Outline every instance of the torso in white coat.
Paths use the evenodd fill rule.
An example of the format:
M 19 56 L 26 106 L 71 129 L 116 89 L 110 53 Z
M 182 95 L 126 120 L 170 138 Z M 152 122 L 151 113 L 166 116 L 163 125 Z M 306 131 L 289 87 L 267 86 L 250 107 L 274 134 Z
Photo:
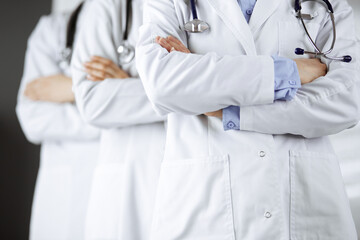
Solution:
M 356 239 L 356 234 L 336 156 L 326 136 L 353 126 L 358 122 L 359 116 L 357 57 L 355 49 L 356 44 L 351 9 L 345 1 L 332 1 L 337 21 L 338 38 L 333 55 L 353 55 L 353 63 L 328 62 L 329 70 L 327 76 L 303 87 L 292 102 L 273 102 L 274 86 L 274 66 L 270 56 L 274 54 L 295 59 L 294 49 L 298 47 L 312 50 L 303 29 L 294 12 L 294 0 L 258 0 L 248 26 L 236 1 L 202 0 L 197 2 L 199 18 L 208 22 L 211 27 L 210 31 L 200 34 L 186 34 L 181 27 L 192 18 L 189 5 L 183 0 L 158 0 L 146 2 L 144 10 L 144 24 L 140 31 L 140 39 L 137 51 L 137 65 L 146 90 L 157 111 L 164 114 L 169 113 L 166 150 L 160 178 L 152 235 L 152 240 L 189 239 L 205 240 L 216 239 L 333 239 Z M 332 29 L 326 10 L 320 3 L 306 2 L 303 6 L 303 13 L 316 13 L 316 17 L 306 25 L 321 48 L 329 49 Z M 240 106 L 241 131 L 223 131 L 222 120 L 215 118 L 209 118 L 200 114 L 224 108 L 230 105 Z M 163 36 L 172 35 L 183 41 L 195 55 L 176 52 L 168 53 L 152 40 L 158 35 Z
M 88 7 L 83 19 L 86 24 L 81 30 L 77 41 L 72 64 L 74 74 L 74 91 L 80 111 L 87 122 L 102 128 L 100 158 L 95 174 L 87 225 L 87 239 L 147 239 L 150 235 L 150 229 L 158 176 L 163 155 L 165 139 L 164 117 L 157 115 L 147 97 L 137 72 L 134 61 L 120 67 L 132 76 L 127 79 L 106 79 L 101 82 L 92 82 L 86 79 L 86 74 L 82 70 L 82 64 L 95 55 L 111 59 L 114 63 L 119 64 L 117 49 L 120 45 L 125 27 L 126 11 L 126 0 L 94 0 L 89 2 Z M 135 46 L 138 38 L 138 28 L 142 23 L 142 1 L 132 1 L 132 17 L 130 21 L 129 43 Z
M 34 101 L 29 100 L 23 95 L 26 85 L 37 78 L 60 74 L 70 76 L 70 66 L 61 61 L 60 53 L 65 47 L 66 32 L 69 15 L 58 14 L 41 18 L 36 28 L 29 39 L 25 63 L 25 68 L 18 99 L 17 112 L 20 122 L 25 134 L 30 141 L 37 144 L 41 144 L 41 158 L 32 211 L 30 233 L 30 239 L 39 240 L 79 240 L 84 239 L 84 226 L 93 173 L 97 158 L 100 133 L 99 130 L 86 124 L 81 118 L 76 106 L 70 103 L 63 104 Z

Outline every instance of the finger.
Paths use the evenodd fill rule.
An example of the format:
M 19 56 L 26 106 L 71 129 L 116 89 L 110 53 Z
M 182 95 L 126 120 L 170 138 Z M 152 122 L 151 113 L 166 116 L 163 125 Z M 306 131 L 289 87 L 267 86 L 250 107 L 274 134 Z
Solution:
M 128 74 L 116 64 L 112 61 L 109 59 L 97 56 L 94 56 L 91 58 L 93 62 L 96 62 L 101 64 L 105 67 L 105 71 L 107 75 L 108 73 L 108 78 L 123 78 L 128 77 Z
M 87 79 L 91 81 L 97 82 L 98 81 L 103 81 L 105 80 L 91 75 L 87 75 Z
M 168 43 L 175 47 L 176 49 L 181 50 L 179 49 L 183 48 L 183 44 L 176 39 L 176 38 L 169 36 L 167 39 Z
M 24 96 L 30 99 L 31 100 L 37 100 L 37 96 L 36 93 L 32 87 L 27 86 L 24 92 Z
M 222 117 L 222 110 L 217 110 L 219 111 L 205 113 L 204 115 L 212 117 Z
M 175 47 L 176 49 L 176 50 L 186 53 L 190 53 L 189 49 L 180 41 L 176 38 L 172 36 L 170 36 L 166 39 L 168 39 L 169 43 Z
M 92 62 L 88 62 L 84 63 L 84 66 L 85 68 L 99 71 L 103 71 L 105 72 L 107 67 L 103 64 L 99 62 L 98 62 L 90 61 Z
M 106 72 L 112 76 L 112 78 L 125 78 L 129 77 L 128 73 L 122 69 L 122 68 L 115 64 L 113 64 L 108 68 L 110 69 Z
M 160 46 L 161 46 L 167 50 L 170 51 L 172 46 L 170 43 L 169 45 L 169 43 L 166 39 L 162 38 L 160 40 Z
M 29 97 L 31 96 L 31 90 L 27 87 L 24 92 L 24 96 Z
M 181 49 L 180 45 L 175 42 L 171 41 L 167 38 L 163 38 L 164 40 L 162 41 L 165 41 L 168 45 L 171 52 L 171 48 L 174 47 L 176 51 L 181 51 Z
M 95 69 L 87 68 L 86 67 L 85 72 L 88 74 L 94 77 L 99 78 L 102 80 L 104 80 L 105 79 L 107 74 L 105 73 L 107 72 L 97 70 Z
M 114 63 L 114 67 L 113 65 L 107 66 L 102 63 L 96 62 L 88 62 L 84 64 L 85 70 L 86 72 L 93 71 L 102 72 L 106 75 L 110 76 L 110 78 L 113 78 L 115 76 L 116 72 L 116 67 L 117 67 Z
M 172 47 L 174 47 L 170 44 L 169 43 L 165 38 L 161 38 L 159 41 L 160 46 L 161 46 L 167 50 L 169 53 L 171 50 Z
M 169 40 L 178 44 L 179 45 L 183 45 L 183 43 L 181 41 L 174 37 L 170 35 L 168 37 Z
M 181 45 L 178 44 L 174 42 L 170 42 L 170 43 L 176 50 L 177 51 L 185 53 L 189 53 L 190 52 L 185 46 Z
M 103 57 L 97 56 L 93 56 L 92 58 L 91 56 L 91 61 L 94 62 L 100 63 L 104 65 L 105 66 L 110 66 L 115 65 L 113 61 L 109 59 Z
M 170 52 L 176 51 L 177 50 L 173 47 L 172 47 Z
M 129 78 L 130 76 L 128 73 L 119 68 L 116 72 L 114 76 L 114 78 L 122 79 Z
M 160 40 L 161 38 L 162 37 L 158 36 L 155 38 L 155 42 L 159 44 L 160 44 Z

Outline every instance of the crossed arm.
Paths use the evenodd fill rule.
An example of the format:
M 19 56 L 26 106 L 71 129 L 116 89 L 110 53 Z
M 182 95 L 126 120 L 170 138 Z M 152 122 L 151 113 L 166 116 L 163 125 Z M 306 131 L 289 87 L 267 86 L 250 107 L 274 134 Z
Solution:
M 327 71 L 327 66 L 318 59 L 294 59 L 297 65 L 299 74 L 300 74 L 300 79 L 302 84 L 307 84 L 312 82 L 316 79 L 320 77 L 325 76 Z M 179 40 L 172 36 L 168 36 L 166 39 L 159 36 L 154 41 L 164 48 L 170 53 L 176 51 L 187 53 L 191 53 L 189 49 Z M 212 112 L 204 113 L 204 115 L 211 117 L 215 117 L 222 118 L 222 109 Z
M 171 112 L 190 115 L 196 115 L 219 110 L 231 105 L 240 106 L 240 130 L 269 134 L 290 134 L 299 135 L 309 138 L 319 137 L 337 133 L 357 124 L 359 120 L 359 79 L 357 53 L 357 46 L 352 9 L 346 2 L 339 2 L 336 13 L 338 36 L 337 43 L 332 53 L 336 55 L 352 53 L 354 60 L 350 63 L 332 61 L 326 62 L 329 70 L 325 76 L 321 77 L 310 83 L 304 84 L 292 101 L 274 101 L 274 64 L 270 56 L 220 56 L 214 53 L 209 53 L 202 55 L 175 51 L 171 52 L 154 42 L 154 37 L 172 35 L 183 43 L 187 42 L 187 36 L 179 27 L 178 15 L 173 1 L 160 0 L 146 2 L 144 6 L 144 24 L 141 28 L 139 42 L 137 48 L 137 66 L 146 90 L 150 99 L 159 113 L 164 114 Z M 332 26 L 329 19 L 318 34 L 317 41 L 318 47 L 326 49 L 331 45 Z M 308 72 L 313 74 L 313 70 L 301 71 L 300 75 Z M 201 74 L 197 74 L 199 67 L 203 70 Z M 256 67 L 257 71 L 245 71 Z M 252 79 L 251 84 L 243 79 Z

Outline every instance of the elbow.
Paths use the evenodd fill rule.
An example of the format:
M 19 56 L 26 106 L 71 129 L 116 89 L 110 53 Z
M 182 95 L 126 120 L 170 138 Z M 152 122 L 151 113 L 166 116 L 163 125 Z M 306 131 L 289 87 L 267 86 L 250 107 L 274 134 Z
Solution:
M 105 126 L 105 125 L 101 120 L 101 114 L 97 113 L 96 109 L 89 104 L 90 105 L 85 105 L 81 107 L 79 105 L 78 107 L 81 117 L 85 124 L 87 124 L 95 127 L 104 128 Z
M 158 115 L 163 116 L 164 116 L 171 112 L 169 108 L 167 106 L 166 108 L 168 101 L 169 97 L 167 93 L 166 92 L 161 90 L 162 89 L 155 88 L 155 86 L 152 86 L 150 91 L 146 91 L 147 93 L 147 95 L 152 105 L 154 110 Z
M 358 103 L 354 104 L 349 108 L 345 111 L 339 111 L 337 115 L 333 115 L 328 123 L 330 124 L 324 124 L 324 122 L 320 122 L 318 126 L 318 127 L 310 129 L 303 134 L 300 134 L 304 137 L 309 139 L 313 138 L 317 138 L 332 135 L 337 134 L 341 132 L 354 127 L 359 123 L 360 119 L 359 104 Z
M 25 137 L 27 140 L 29 142 L 35 145 L 40 145 L 42 141 L 41 142 L 41 138 L 38 133 L 30 131 L 27 131 L 23 129 Z
M 353 94 L 353 96 L 348 104 L 348 108 L 343 108 L 345 109 L 343 112 L 345 126 L 346 128 L 342 130 L 344 130 L 355 127 L 359 122 L 360 120 L 360 99 L 357 94 L 354 96 Z
M 75 96 L 76 102 L 76 106 L 82 119 L 84 122 L 86 124 L 97 127 L 103 127 L 101 123 L 102 111 L 103 113 L 104 106 L 100 100 L 102 100 L 95 97 L 98 96 L 93 93 L 93 88 L 87 88 L 83 89 L 79 88 L 75 88 L 73 89 Z
M 154 110 L 158 115 L 163 116 L 164 116 L 171 112 L 170 108 L 168 107 L 169 103 L 169 99 L 171 99 L 171 94 L 174 99 L 174 95 L 172 95 L 170 89 L 168 88 L 161 87 L 165 85 L 160 82 L 161 78 L 163 80 L 158 74 L 154 74 L 150 72 L 144 71 L 139 70 L 140 77 L 143 83 L 144 88 L 147 96 L 149 100 L 152 105 Z M 165 81 L 166 83 L 166 78 Z
M 113 127 L 114 123 L 114 121 L 110 111 L 108 110 L 109 106 L 106 104 L 102 104 L 94 99 L 88 98 L 90 99 L 85 99 L 85 101 L 81 104 L 77 103 L 77 107 L 84 124 L 89 125 L 96 128 L 107 129 Z
M 348 114 L 348 117 L 349 125 L 348 129 L 355 127 L 360 121 L 360 101 L 358 101 L 355 103 L 355 107 L 353 112 Z
M 21 108 L 19 105 L 16 107 L 16 111 L 20 125 L 22 129 L 26 139 L 31 143 L 37 145 L 41 144 L 42 140 L 41 131 L 39 131 L 39 129 L 36 125 L 36 123 L 33 123 L 32 119 L 29 117 L 27 115 Z

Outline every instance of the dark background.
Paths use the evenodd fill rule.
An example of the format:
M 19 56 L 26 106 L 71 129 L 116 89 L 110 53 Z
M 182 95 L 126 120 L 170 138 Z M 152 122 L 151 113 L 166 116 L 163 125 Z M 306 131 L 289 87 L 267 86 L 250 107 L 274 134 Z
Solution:
M 51 0 L 2 0 L 0 7 L 0 74 L 1 78 L 0 95 L 0 239 L 13 240 L 17 240 L 28 239 L 29 227 L 32 199 L 39 162 L 39 147 L 29 144 L 23 134 L 18 122 L 15 111 L 17 93 L 23 70 L 24 55 L 26 49 L 27 39 L 34 28 L 41 15 L 49 14 L 51 10 Z

